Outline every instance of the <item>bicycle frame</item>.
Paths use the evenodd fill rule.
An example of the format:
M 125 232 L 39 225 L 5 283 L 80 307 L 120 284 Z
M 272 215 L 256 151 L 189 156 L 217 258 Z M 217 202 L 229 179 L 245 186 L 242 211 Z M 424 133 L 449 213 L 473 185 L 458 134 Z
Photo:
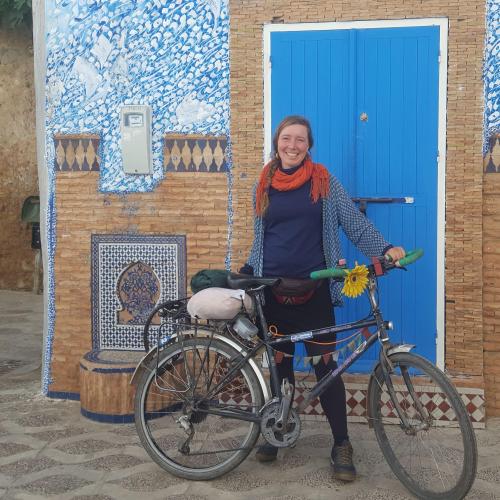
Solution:
M 267 340 L 266 345 L 266 350 L 269 361 L 269 368 L 271 373 L 272 393 L 276 396 L 279 392 L 277 367 L 272 352 L 273 347 L 285 342 L 296 342 L 313 338 L 318 339 L 331 333 L 335 334 L 357 329 L 365 329 L 376 325 L 377 331 L 373 333 L 357 348 L 352 352 L 342 364 L 321 379 L 311 390 L 297 408 L 299 412 L 303 410 L 315 399 L 321 395 L 324 391 L 335 379 L 341 375 L 371 347 L 377 340 L 389 347 L 387 329 L 392 328 L 390 322 L 385 322 L 379 308 L 376 296 L 377 285 L 376 278 L 370 275 L 368 286 L 368 296 L 371 310 L 370 319 L 347 323 L 325 328 L 288 335 L 276 340 L 270 340 L 272 335 L 269 331 L 263 314 L 261 297 L 256 297 L 257 309 L 261 323 L 265 327 Z M 381 360 L 388 361 L 385 347 L 380 352 Z
M 254 297 L 263 337 L 253 348 L 238 360 L 227 374 L 224 379 L 209 390 L 203 401 L 207 400 L 225 384 L 232 380 L 237 371 L 246 363 L 264 346 L 269 360 L 270 379 L 272 395 L 280 401 L 281 397 L 277 367 L 273 353 L 273 348 L 283 343 L 293 342 L 294 343 L 305 340 L 318 339 L 332 333 L 340 333 L 357 329 L 365 329 L 376 325 L 377 331 L 373 333 L 357 348 L 351 353 L 343 363 L 320 380 L 316 384 L 297 408 L 299 412 L 308 406 L 313 400 L 321 395 L 328 386 L 378 341 L 383 345 L 380 354 L 380 362 L 384 368 L 384 374 L 391 395 L 396 399 L 389 375 L 392 366 L 387 356 L 387 350 L 392 347 L 386 330 L 392 328 L 391 323 L 384 321 L 376 297 L 377 284 L 375 277 L 370 276 L 368 286 L 368 294 L 371 310 L 369 319 L 309 331 L 305 331 L 283 336 L 278 339 L 273 339 L 264 315 L 262 305 L 262 291 L 258 291 Z M 225 415 L 248 421 L 261 422 L 259 417 L 244 410 L 228 410 L 198 409 L 202 411 L 220 416 Z M 407 424 L 402 411 L 396 401 L 396 410 L 401 414 L 403 422 Z

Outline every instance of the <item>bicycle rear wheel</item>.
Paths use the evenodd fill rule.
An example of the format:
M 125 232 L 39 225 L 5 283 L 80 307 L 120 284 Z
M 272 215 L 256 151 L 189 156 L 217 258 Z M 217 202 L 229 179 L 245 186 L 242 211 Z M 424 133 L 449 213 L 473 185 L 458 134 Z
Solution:
M 143 446 L 155 462 L 174 475 L 187 479 L 200 480 L 212 479 L 222 475 L 233 469 L 245 459 L 255 444 L 260 431 L 259 423 L 244 420 L 245 415 L 256 417 L 264 402 L 262 391 L 253 368 L 248 363 L 241 367 L 231 379 L 225 380 L 234 363 L 240 356 L 236 350 L 219 340 L 204 338 L 194 338 L 172 344 L 161 353 L 158 363 L 154 360 L 139 381 L 135 399 L 135 417 L 136 427 Z M 224 413 L 223 417 L 212 412 Z M 219 383 L 219 389 L 213 392 Z
M 463 499 L 470 489 L 475 479 L 477 464 L 477 449 L 475 437 L 466 409 L 459 394 L 444 373 L 422 357 L 411 353 L 395 353 L 389 357 L 394 366 L 394 373 L 390 376 L 399 405 L 409 424 L 407 430 L 399 417 L 386 385 L 381 366 L 376 369 L 368 396 L 369 412 L 379 445 L 390 467 L 406 488 L 419 498 L 428 499 Z

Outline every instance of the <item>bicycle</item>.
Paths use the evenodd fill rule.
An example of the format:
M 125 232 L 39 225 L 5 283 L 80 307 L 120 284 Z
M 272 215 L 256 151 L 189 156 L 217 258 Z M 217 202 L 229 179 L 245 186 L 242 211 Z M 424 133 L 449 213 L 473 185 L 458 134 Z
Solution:
M 330 384 L 377 342 L 380 346 L 379 360 L 370 376 L 367 394 L 367 420 L 375 432 L 379 446 L 392 471 L 408 490 L 421 499 L 459 499 L 465 496 L 474 482 L 477 465 L 477 447 L 474 432 L 465 406 L 455 388 L 444 373 L 424 358 L 411 352 L 413 345 L 390 343 L 388 332 L 393 325 L 384 319 L 378 303 L 377 279 L 397 266 L 383 257 L 376 257 L 367 267 L 367 293 L 371 311 L 365 319 L 317 330 L 276 337 L 269 329 L 262 308 L 263 288 L 277 284 L 276 278 L 260 278 L 231 274 L 227 281 L 229 287 L 243 290 L 253 298 L 254 314 L 243 307 L 234 320 L 209 321 L 206 325 L 191 319 L 186 311 L 186 299 L 164 302 L 152 311 L 144 331 L 145 348 L 149 347 L 152 319 L 158 315 L 164 317 L 168 335 L 163 338 L 159 327 L 156 343 L 136 369 L 132 381 L 137 384 L 135 403 L 136 428 L 144 448 L 157 464 L 174 475 L 190 480 L 206 480 L 218 477 L 237 467 L 253 449 L 260 433 L 268 443 L 278 447 L 290 447 L 298 440 L 301 429 L 300 413 Z M 339 366 L 314 385 L 303 401 L 295 409 L 292 405 L 293 388 L 286 380 L 279 386 L 273 351 L 280 343 L 317 340 L 328 334 L 349 331 L 358 340 L 354 349 Z M 339 267 L 312 273 L 313 279 L 328 278 L 340 281 L 353 270 Z M 267 354 L 271 392 L 255 358 L 262 350 Z M 424 253 L 417 249 L 399 261 L 400 266 L 408 266 Z M 445 413 L 454 426 L 443 426 L 440 417 Z M 448 447 L 444 440 L 455 436 L 453 449 Z

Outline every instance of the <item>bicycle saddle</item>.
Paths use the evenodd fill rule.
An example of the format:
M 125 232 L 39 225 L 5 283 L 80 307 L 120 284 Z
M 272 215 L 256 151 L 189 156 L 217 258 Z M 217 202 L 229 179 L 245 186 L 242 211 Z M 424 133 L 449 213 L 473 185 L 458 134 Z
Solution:
M 261 278 L 248 275 L 244 274 L 230 273 L 227 279 L 227 284 L 229 288 L 236 289 L 241 289 L 245 290 L 258 287 L 265 286 L 272 286 L 276 284 L 280 281 L 280 278 Z

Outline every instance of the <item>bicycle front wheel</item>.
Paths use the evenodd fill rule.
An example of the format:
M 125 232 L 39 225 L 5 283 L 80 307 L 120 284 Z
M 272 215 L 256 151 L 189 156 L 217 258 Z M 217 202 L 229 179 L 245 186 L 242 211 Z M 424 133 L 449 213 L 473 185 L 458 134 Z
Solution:
M 241 359 L 238 351 L 219 340 L 204 338 L 194 338 L 172 344 L 162 352 L 158 361 L 154 360 L 139 381 L 135 399 L 135 417 L 136 427 L 143 446 L 155 462 L 174 475 L 187 479 L 196 480 L 212 479 L 227 473 L 242 462 L 254 446 L 260 431 L 260 424 L 254 420 L 264 402 L 262 391 L 253 368 L 247 363 L 228 378 L 236 359 Z M 244 420 L 250 416 L 254 421 Z
M 368 396 L 369 410 L 376 436 L 381 449 L 391 469 L 408 490 L 418 497 L 425 499 L 463 499 L 470 489 L 475 479 L 477 464 L 477 447 L 475 437 L 467 411 L 458 392 L 446 376 L 426 359 L 411 353 L 395 353 L 389 357 L 394 366 L 394 373 L 390 375 L 400 410 L 406 419 L 406 426 L 400 418 L 388 390 L 380 364 L 376 369 Z

